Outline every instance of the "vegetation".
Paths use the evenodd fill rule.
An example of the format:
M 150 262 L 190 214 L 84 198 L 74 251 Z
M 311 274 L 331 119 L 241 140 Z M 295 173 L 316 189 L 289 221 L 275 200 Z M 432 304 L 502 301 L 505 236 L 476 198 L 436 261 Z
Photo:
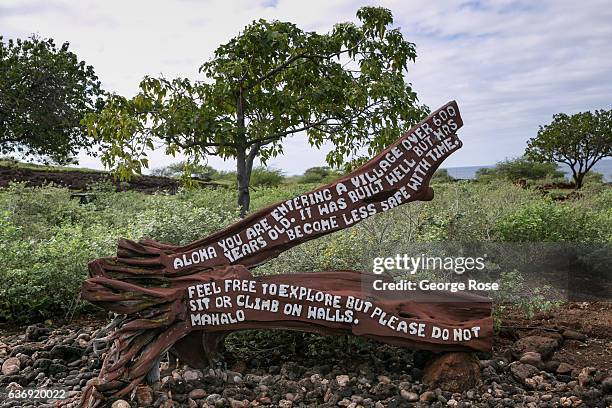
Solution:
M 530 159 L 545 162 L 553 162 L 567 164 L 572 171 L 574 184 L 577 189 L 582 187 L 585 176 L 597 162 L 606 157 L 612 156 L 612 110 L 597 110 L 593 112 L 583 112 L 572 115 L 562 114 L 553 115 L 553 121 L 549 124 L 540 128 L 537 136 L 529 140 L 526 154 Z
M 71 162 L 80 149 L 90 149 L 92 143 L 80 122 L 85 114 L 96 112 L 102 105 L 100 82 L 93 69 L 69 50 L 69 44 L 65 43 L 58 49 L 52 39 L 42 39 L 35 36 L 24 40 L 18 39 L 5 41 L 0 35 L 0 154 L 15 153 L 23 157 L 64 164 Z
M 147 195 L 135 192 L 114 193 L 100 186 L 93 202 L 83 205 L 71 198 L 68 190 L 51 186 L 36 188 L 16 184 L 0 190 L 0 278 L 0 321 L 19 322 L 63 317 L 88 307 L 78 300 L 79 287 L 87 275 L 87 263 L 94 258 L 114 255 L 117 236 L 135 239 L 144 236 L 175 244 L 186 244 L 226 226 L 239 218 L 239 210 L 235 203 L 233 189 L 224 188 L 183 191 L 175 195 Z M 535 190 L 522 188 L 505 181 L 493 181 L 488 184 L 469 182 L 434 182 L 436 197 L 434 201 L 412 203 L 368 219 L 352 228 L 303 244 L 254 270 L 255 274 L 266 274 L 337 269 L 371 270 L 373 257 L 415 252 L 415 245 L 424 245 L 428 251 L 435 251 L 435 242 L 444 245 L 454 242 L 567 242 L 612 243 L 612 189 L 603 185 L 584 186 L 582 198 L 555 203 Z M 317 184 L 292 184 L 256 188 L 252 193 L 253 210 L 313 189 Z M 525 310 L 534 310 L 542 297 L 551 298 L 527 284 L 517 284 L 500 294 L 499 301 L 520 301 Z M 521 282 L 512 269 L 502 271 L 504 281 Z M 526 261 L 532 262 L 537 253 L 525 254 Z M 442 279 L 440 275 L 432 274 L 431 279 Z
M 306 170 L 300 179 L 301 183 L 307 183 L 326 184 L 333 181 L 341 176 L 343 174 L 339 171 L 326 166 L 321 166 L 319 167 L 313 167 Z
M 376 7 L 363 7 L 356 13 L 361 24 L 345 23 L 336 24 L 328 34 L 305 31 L 288 22 L 258 20 L 249 25 L 236 37 L 216 48 L 214 57 L 199 68 L 205 79 L 196 82 L 185 78 L 168 79 L 147 77 L 140 84 L 140 92 L 132 98 L 111 95 L 102 113 L 87 115 L 86 122 L 92 135 L 109 146 L 102 156 L 103 162 L 124 179 L 148 166 L 146 150 L 158 142 L 165 146 L 167 154 L 183 153 L 194 165 L 207 155 L 236 159 L 237 202 L 243 213 L 248 210 L 250 201 L 249 189 L 254 161 L 257 157 L 265 164 L 268 159 L 283 152 L 282 139 L 300 132 L 305 132 L 311 145 L 319 148 L 325 140 L 335 147 L 326 157 L 330 165 L 338 167 L 365 150 L 368 157 L 381 150 L 424 116 L 427 109 L 418 104 L 416 94 L 404 78 L 408 64 L 416 58 L 415 45 L 405 40 L 399 28 L 392 28 L 393 18 L 389 10 Z
M 564 173 L 559 171 L 555 163 L 543 163 L 532 161 L 525 157 L 520 157 L 513 159 L 509 159 L 497 163 L 495 167 L 491 168 L 482 168 L 477 171 L 476 178 L 479 181 L 486 182 L 497 179 L 506 180 L 513 182 L 538 180 L 545 179 L 564 179 Z
M 437 169 L 432 178 L 432 182 L 435 183 L 439 183 L 452 182 L 456 180 L 456 179 L 449 175 L 449 174 L 447 169 Z
M 218 171 L 207 165 L 197 164 L 190 164 L 185 161 L 181 161 L 176 163 L 173 163 L 164 167 L 156 168 L 152 169 L 150 173 L 151 175 L 158 176 L 178 178 L 184 177 L 186 171 L 189 171 L 188 176 L 200 178 L 206 181 L 210 181 L 219 175 Z

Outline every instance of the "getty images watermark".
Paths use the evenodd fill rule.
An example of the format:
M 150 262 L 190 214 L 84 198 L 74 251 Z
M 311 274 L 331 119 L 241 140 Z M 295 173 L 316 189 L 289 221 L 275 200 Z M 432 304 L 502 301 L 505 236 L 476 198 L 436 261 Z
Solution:
M 398 254 L 394 257 L 380 257 L 374 258 L 373 267 L 373 273 L 377 275 L 392 271 L 414 275 L 419 271 L 437 271 L 448 272 L 458 275 L 462 275 L 466 272 L 482 272 L 485 268 L 486 254 L 480 257 L 460 256 L 428 256 L 424 254 L 413 256 Z M 433 281 L 429 279 L 412 280 L 404 279 L 393 281 L 386 279 L 377 279 L 372 282 L 373 290 L 380 291 L 413 291 L 417 290 L 426 291 L 448 291 L 452 292 L 465 291 L 499 291 L 499 282 L 485 282 L 474 279 L 468 279 L 467 282 Z

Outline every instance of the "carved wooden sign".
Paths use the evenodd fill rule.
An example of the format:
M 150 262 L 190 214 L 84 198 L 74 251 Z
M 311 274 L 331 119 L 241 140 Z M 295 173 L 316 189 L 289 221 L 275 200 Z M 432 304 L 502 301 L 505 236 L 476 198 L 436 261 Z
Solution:
M 378 155 L 353 172 L 335 182 L 308 193 L 263 209 L 221 231 L 182 247 L 163 244 L 150 240 L 136 242 L 120 239 L 116 258 L 98 259 L 90 263 L 90 277 L 82 286 L 82 298 L 124 316 L 120 326 L 106 338 L 111 344 L 96 384 L 84 390 L 83 405 L 95 405 L 106 398 L 123 396 L 131 391 L 148 375 L 155 374 L 160 355 L 170 349 L 191 367 L 201 367 L 217 359 L 226 335 L 235 330 L 264 328 L 300 330 L 325 334 L 353 334 L 400 346 L 441 351 L 473 351 L 490 349 L 492 337 L 491 303 L 489 299 L 463 293 L 439 293 L 435 296 L 418 292 L 372 291 L 372 282 L 376 275 L 352 271 L 289 274 L 255 277 L 248 270 L 298 244 L 353 225 L 364 219 L 411 201 L 433 199 L 433 191 L 428 184 L 434 172 L 446 157 L 462 146 L 455 132 L 463 125 L 457 104 L 453 101 L 434 112 Z

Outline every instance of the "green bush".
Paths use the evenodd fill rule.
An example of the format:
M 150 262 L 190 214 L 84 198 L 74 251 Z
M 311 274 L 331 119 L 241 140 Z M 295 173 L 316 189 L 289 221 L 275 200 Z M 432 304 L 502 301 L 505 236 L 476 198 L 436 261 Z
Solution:
M 303 183 L 326 184 L 335 180 L 340 177 L 342 173 L 329 167 L 325 166 L 318 167 L 314 167 L 307 169 L 301 177 L 299 182 Z
M 191 164 L 185 161 L 180 161 L 163 167 L 151 169 L 150 175 L 157 176 L 179 178 L 183 177 L 185 172 L 192 177 L 197 177 L 207 181 L 214 179 L 218 175 L 218 171 L 209 166 L 200 164 Z
M 498 162 L 494 168 L 485 168 L 479 169 L 476 173 L 476 180 L 480 182 L 489 182 L 495 179 L 507 180 L 512 182 L 516 182 L 520 180 L 538 180 L 546 178 L 560 179 L 564 179 L 564 173 L 560 171 L 555 163 L 543 163 L 531 161 L 524 157 L 512 159 L 508 159 L 504 161 Z
M 612 226 L 604 215 L 574 205 L 557 203 L 550 201 L 543 200 L 529 203 L 502 217 L 496 222 L 493 235 L 501 241 L 525 242 L 606 242 L 606 232 L 611 230 Z
M 251 187 L 274 187 L 278 186 L 283 182 L 284 178 L 282 170 L 260 166 L 252 169 L 251 176 Z
M 51 228 L 49 232 L 50 238 L 42 240 L 24 239 L 27 234 L 23 227 L 16 226 L 9 219 L 9 214 L 5 211 L 0 223 L 0 265 L 0 279 L 4 283 L 0 287 L 0 321 L 20 322 L 62 316 L 83 306 L 78 300 L 78 296 L 80 285 L 87 275 L 86 266 L 89 261 L 98 257 L 112 255 L 116 241 L 108 231 L 98 226 L 89 227 L 75 225 L 71 226 L 65 225 Z
M 141 236 L 151 238 L 166 243 L 182 245 L 195 241 L 220 229 L 238 219 L 237 211 L 233 211 L 217 206 L 206 207 L 202 206 L 194 206 L 192 202 L 175 197 L 155 196 L 150 199 L 151 205 L 144 211 L 135 215 L 133 228 Z
M 456 179 L 449 175 L 448 170 L 446 169 L 439 169 L 437 170 L 436 170 L 431 180 L 432 184 L 442 183 L 446 183 L 456 181 Z

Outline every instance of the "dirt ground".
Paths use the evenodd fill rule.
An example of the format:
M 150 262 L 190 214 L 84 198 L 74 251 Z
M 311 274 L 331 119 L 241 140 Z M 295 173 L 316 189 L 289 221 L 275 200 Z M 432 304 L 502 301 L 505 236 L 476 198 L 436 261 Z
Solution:
M 534 315 L 532 319 L 527 319 L 520 311 L 510 308 L 503 318 L 502 327 L 494 341 L 494 354 L 503 355 L 516 339 L 530 335 L 549 335 L 553 333 L 561 333 L 565 329 L 571 329 L 586 335 L 586 341 L 570 340 L 566 339 L 553 356 L 554 360 L 567 363 L 575 367 L 593 367 L 605 370 L 612 368 L 612 303 L 606 302 L 596 302 L 592 303 L 583 302 L 579 303 L 568 303 L 553 311 Z

